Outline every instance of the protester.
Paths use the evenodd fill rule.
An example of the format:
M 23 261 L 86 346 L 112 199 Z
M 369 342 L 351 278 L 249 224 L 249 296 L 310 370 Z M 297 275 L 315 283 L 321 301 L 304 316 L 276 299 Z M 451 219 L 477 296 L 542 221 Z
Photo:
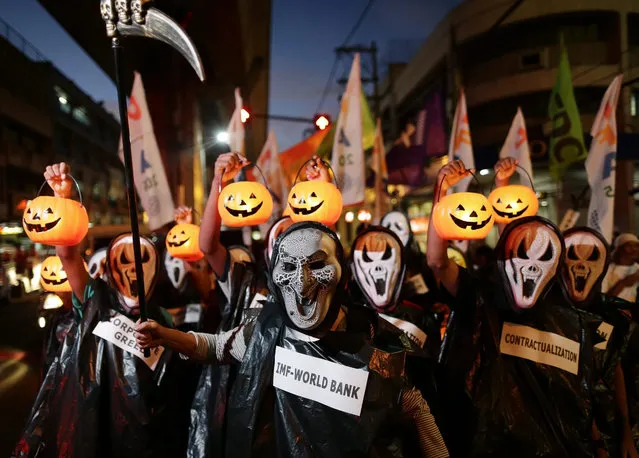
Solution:
M 636 303 L 637 293 L 637 289 L 639 286 L 639 253 L 639 239 L 634 234 L 624 233 L 618 236 L 614 242 L 614 250 L 612 255 L 612 259 L 602 285 L 602 289 L 607 295 L 618 297 L 632 303 Z

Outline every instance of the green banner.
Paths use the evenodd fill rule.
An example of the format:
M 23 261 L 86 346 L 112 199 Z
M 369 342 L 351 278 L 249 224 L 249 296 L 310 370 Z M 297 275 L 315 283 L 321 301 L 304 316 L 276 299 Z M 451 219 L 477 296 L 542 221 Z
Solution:
M 557 78 L 551 94 L 548 110 L 552 125 L 552 131 L 550 135 L 549 150 L 549 170 L 554 180 L 559 181 L 563 176 L 566 169 L 572 164 L 586 159 L 587 153 L 583 139 L 583 131 L 580 117 L 573 90 L 570 66 L 566 50 L 561 39 L 561 55 L 557 72 Z

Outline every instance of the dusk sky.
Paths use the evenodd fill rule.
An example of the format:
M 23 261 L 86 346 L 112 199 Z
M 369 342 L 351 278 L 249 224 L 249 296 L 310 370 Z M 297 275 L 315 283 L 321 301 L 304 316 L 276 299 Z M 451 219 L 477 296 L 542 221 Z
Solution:
M 270 113 L 280 115 L 312 117 L 319 103 L 335 57 L 333 50 L 343 42 L 366 6 L 369 0 L 325 0 L 320 4 L 306 0 L 273 0 L 272 40 L 270 86 Z M 108 106 L 114 106 L 116 97 L 114 84 L 44 9 L 36 0 L 0 0 L 0 17 L 19 32 L 71 79 L 96 100 L 105 100 Z M 451 8 L 459 4 L 462 0 L 376 0 L 356 33 L 348 44 L 367 44 L 376 41 L 380 50 L 380 67 L 392 60 L 399 60 L 411 54 Z M 271 122 L 270 128 L 274 129 L 281 151 L 302 140 L 304 129 L 308 126 L 285 122 Z M 321 110 L 334 116 L 338 111 L 337 97 L 341 88 L 334 82 Z M 335 79 L 346 75 L 351 62 L 345 60 L 339 65 Z M 95 0 L 97 15 L 99 1 Z M 405 39 L 406 45 L 400 44 Z

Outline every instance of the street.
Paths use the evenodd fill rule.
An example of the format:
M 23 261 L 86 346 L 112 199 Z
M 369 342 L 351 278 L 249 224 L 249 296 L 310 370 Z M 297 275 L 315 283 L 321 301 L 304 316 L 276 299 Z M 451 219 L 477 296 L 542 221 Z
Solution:
M 0 304 L 0 321 L 3 331 L 0 335 L 0 431 L 0 457 L 8 457 L 20 435 L 40 383 L 40 367 L 43 335 L 44 331 L 37 326 L 38 298 L 32 301 L 18 304 L 10 304 L 3 300 Z

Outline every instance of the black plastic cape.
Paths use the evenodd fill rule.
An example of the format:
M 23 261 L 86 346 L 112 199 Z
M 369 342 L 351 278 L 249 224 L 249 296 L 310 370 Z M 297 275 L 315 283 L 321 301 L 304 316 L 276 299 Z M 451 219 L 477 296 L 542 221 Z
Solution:
M 48 369 L 59 353 L 61 347 L 66 335 L 76 322 L 76 317 L 73 310 L 61 310 L 51 315 L 47 333 L 43 345 L 43 360 L 42 379 L 46 376 Z
M 570 458 L 591 457 L 593 453 L 591 442 L 592 412 L 591 404 L 594 369 L 592 336 L 602 319 L 569 306 L 558 287 L 554 286 L 541 297 L 533 308 L 519 312 L 512 310 L 505 300 L 503 286 L 496 284 L 491 285 L 492 295 L 484 287 L 481 295 L 479 287 L 466 270 L 460 268 L 458 296 L 449 300 L 456 314 L 454 334 L 449 343 L 447 363 L 448 389 L 446 395 L 451 404 L 451 414 L 443 428 L 449 439 L 457 432 L 457 440 L 447 442 L 454 450 L 453 456 L 491 457 L 498 456 Z M 499 353 L 503 322 L 529 326 L 541 331 L 557 334 L 579 343 L 578 375 L 546 364 Z
M 65 338 L 59 353 L 50 366 L 36 399 L 21 439 L 12 456 L 19 457 L 113 458 L 174 457 L 183 455 L 184 451 L 175 422 L 176 412 L 180 407 L 174 404 L 172 393 L 180 387 L 174 385 L 175 378 L 170 366 L 173 357 L 167 348 L 158 362 L 155 371 L 151 371 L 142 360 L 91 333 L 99 321 L 108 319 L 117 302 L 112 290 L 103 281 L 89 281 L 82 320 L 72 327 Z M 150 307 L 148 316 L 165 325 L 169 325 L 157 308 Z
M 299 341 L 286 325 L 281 306 L 274 303 L 266 303 L 258 319 L 232 391 L 228 412 L 228 430 L 226 456 L 236 458 L 261 457 L 386 457 L 419 456 L 415 428 L 403 421 L 400 403 L 401 393 L 406 384 L 403 369 L 405 354 L 404 334 L 382 320 L 378 322 L 373 311 L 352 305 L 347 312 L 347 332 L 330 332 L 317 342 Z M 277 346 L 322 359 L 369 371 L 369 377 L 361 416 L 348 414 L 273 387 L 274 352 Z M 385 340 L 384 347 L 389 353 L 376 350 L 369 343 L 374 334 L 376 341 Z
M 224 452 L 227 402 L 231 387 L 236 375 L 236 367 L 227 365 L 222 366 L 206 365 L 202 369 L 191 407 L 191 421 L 189 431 L 189 441 L 187 451 L 188 458 L 200 458 L 216 456 L 221 456 Z M 218 300 L 220 304 L 221 322 L 217 329 L 202 329 L 202 331 L 211 333 L 227 331 L 239 325 L 245 310 L 249 307 L 255 294 L 265 283 L 261 276 L 255 272 L 255 265 L 248 263 L 236 263 L 234 267 L 230 289 L 232 297 L 228 301 L 218 287 Z M 225 275 L 229 275 L 230 264 L 227 260 Z

